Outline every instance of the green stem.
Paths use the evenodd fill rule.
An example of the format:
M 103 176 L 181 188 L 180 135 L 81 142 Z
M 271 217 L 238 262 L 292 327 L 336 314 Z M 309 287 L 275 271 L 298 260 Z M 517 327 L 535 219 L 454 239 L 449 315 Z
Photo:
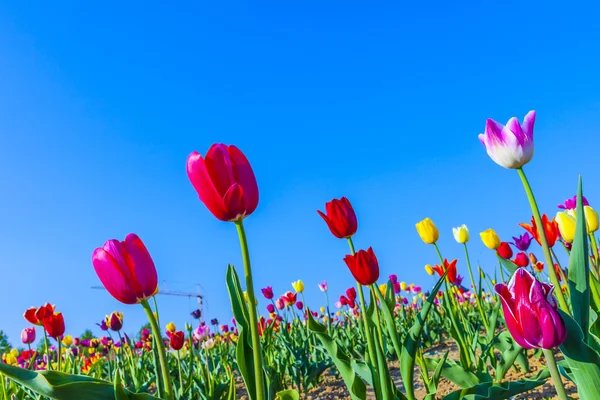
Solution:
M 51 356 L 49 352 L 49 342 L 45 328 L 43 330 L 44 335 L 45 351 L 47 359 L 47 370 L 50 371 L 52 370 Z
M 154 339 L 154 343 L 156 346 L 160 365 L 161 373 L 164 385 L 165 394 L 168 400 L 173 400 L 172 386 L 171 384 L 168 366 L 166 359 L 166 355 L 161 333 L 157 321 L 147 300 L 143 300 L 141 303 L 146 313 L 152 328 Z
M 258 322 L 256 308 L 256 304 L 248 245 L 242 219 L 240 219 L 235 222 L 238 233 L 242 254 L 246 284 L 246 288 L 248 295 L 250 327 L 252 346 L 256 393 L 256 400 L 263 400 L 265 397 L 265 393 L 263 377 L 262 358 L 260 338 L 258 330 Z
M 560 308 L 566 313 L 570 314 L 570 311 L 553 267 L 553 260 L 547 241 L 539 210 L 529 182 L 522 168 L 518 168 L 517 171 L 520 177 L 533 213 L 533 217 L 537 227 L 539 240 L 543 250 L 547 265 L 551 282 L 557 289 L 555 292 Z
M 57 347 L 58 371 L 61 371 L 61 343 L 62 345 L 61 340 L 59 336 L 57 339 Z
M 480 315 L 484 324 L 486 331 L 489 330 L 489 324 L 487 318 L 485 314 L 482 306 L 478 288 L 475 282 L 472 270 L 470 261 L 469 254 L 466 242 L 462 245 L 464 245 L 465 252 L 468 269 L 472 285 L 473 290 L 476 296 L 476 300 Z
M 178 371 L 180 386 L 181 393 L 183 392 L 183 388 L 184 384 L 183 380 L 182 375 L 181 363 L 180 350 L 177 351 L 178 370 Z
M 553 249 L 550 249 L 552 255 L 556 263 L 559 267 L 560 279 L 563 282 L 568 283 L 568 281 L 560 262 Z M 570 296 L 570 289 L 568 285 L 566 285 L 566 287 L 567 295 Z M 551 266 L 554 268 L 554 265 Z M 562 291 L 562 288 L 559 289 Z
M 598 265 L 600 265 L 600 261 L 599 256 L 597 242 L 594 234 L 590 233 L 589 235 L 593 252 L 594 256 L 594 261 L 592 270 L 595 276 L 598 277 Z
M 357 284 L 360 302 L 362 319 L 363 323 L 363 330 L 367 343 L 367 347 L 371 364 L 374 368 L 376 365 L 376 356 L 374 352 L 374 344 L 372 336 L 370 335 L 368 318 L 367 313 L 365 302 L 363 289 L 361 284 L 357 282 Z M 353 242 L 351 237 L 349 237 L 348 241 L 350 249 L 352 255 L 355 255 L 355 250 Z
M 567 394 L 566 394 L 560 374 L 557 367 L 555 358 L 553 353 L 551 349 L 542 349 L 546 359 L 547 365 L 551 375 L 553 382 L 554 383 L 559 400 L 568 400 Z
M 2 385 L 3 397 L 4 399 L 8 400 L 8 395 L 7 395 L 5 379 L 6 379 L 4 375 L 0 375 L 0 381 Z
M 383 334 L 381 321 L 379 313 L 379 307 L 377 307 L 376 298 L 377 300 L 377 295 L 374 291 L 379 290 L 376 284 L 371 284 L 370 288 L 373 292 L 371 297 L 371 301 L 375 302 L 375 315 L 377 328 L 379 339 L 380 345 L 382 349 L 382 351 L 384 351 L 383 344 L 384 343 L 383 338 Z

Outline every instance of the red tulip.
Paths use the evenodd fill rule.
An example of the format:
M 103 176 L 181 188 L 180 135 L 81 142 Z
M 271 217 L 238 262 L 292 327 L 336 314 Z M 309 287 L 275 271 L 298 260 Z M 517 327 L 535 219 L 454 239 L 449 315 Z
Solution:
M 24 314 L 24 318 L 29 322 L 35 325 L 42 326 L 43 324 L 43 319 L 51 316 L 54 312 L 54 306 L 47 302 L 46 304 L 38 308 L 33 307 L 27 310 Z
M 559 237 L 559 233 L 558 224 L 555 219 L 549 220 L 548 216 L 545 213 L 541 218 L 543 227 L 545 234 L 548 246 L 553 247 Z M 541 245 L 537 226 L 533 217 L 530 225 L 525 223 L 518 224 L 522 227 L 528 231 L 535 239 L 537 243 Z
M 497 254 L 502 258 L 505 259 L 509 259 L 513 256 L 513 252 L 510 246 L 507 242 L 501 242 L 501 243 L 497 250 Z
M 63 335 L 65 331 L 65 327 L 63 315 L 59 312 L 55 312 L 51 316 L 44 318 L 43 322 L 44 328 L 50 337 L 57 339 Z
M 232 145 L 228 146 L 223 144 L 212 144 L 204 159 L 196 150 L 190 154 L 187 160 L 187 170 L 188 176 L 200 199 L 214 216 L 223 221 L 234 221 L 242 219 L 251 214 L 257 208 L 259 197 L 258 186 L 252 169 L 245 155 L 236 147 Z
M 123 325 L 123 314 L 119 312 L 115 311 L 108 316 L 107 315 L 106 322 L 107 326 L 113 331 L 117 332 L 120 331 Z
M 517 266 L 522 267 L 527 267 L 529 264 L 529 259 L 526 254 L 527 253 L 521 252 L 517 254 L 514 260 L 512 260 Z
M 457 281 L 457 258 L 450 262 L 446 259 L 444 259 L 443 266 L 437 265 L 433 266 L 432 269 L 437 272 L 440 277 L 444 274 L 446 270 L 449 270 L 448 274 L 446 278 L 448 282 L 453 283 Z
M 379 268 L 377 259 L 371 247 L 366 251 L 360 250 L 353 255 L 347 255 L 344 259 L 345 262 L 355 279 L 362 285 L 368 286 L 376 282 L 379 277 Z
M 113 239 L 106 242 L 102 248 L 98 248 L 93 252 L 92 260 L 95 271 L 105 287 L 112 296 L 119 301 L 126 304 L 136 304 L 151 297 L 157 293 L 158 289 L 156 268 L 148 251 L 140 238 L 134 234 L 128 234 L 123 242 Z
M 356 300 L 357 295 L 356 290 L 354 287 L 352 287 L 346 290 L 346 294 L 349 300 L 353 301 Z
M 317 209 L 318 214 L 324 219 L 333 235 L 339 238 L 348 238 L 354 235 L 357 230 L 357 219 L 354 211 L 349 201 L 346 197 L 342 197 L 340 200 L 334 199 L 326 203 L 326 215 Z
M 182 349 L 184 345 L 185 341 L 185 336 L 183 331 L 179 331 L 172 333 L 168 332 L 170 346 L 172 349 L 177 351 Z
M 557 309 L 557 305 L 552 293 L 554 286 L 537 281 L 533 275 L 523 268 L 519 268 L 512 277 L 508 285 L 501 283 L 495 285 L 495 290 L 499 295 L 501 299 L 507 327 L 515 341 L 524 348 L 540 348 L 549 349 L 559 346 L 565 340 L 567 332 L 565 324 Z
M 286 306 L 293 306 L 296 302 L 297 294 L 290 291 L 289 291 L 282 295 L 281 298 Z

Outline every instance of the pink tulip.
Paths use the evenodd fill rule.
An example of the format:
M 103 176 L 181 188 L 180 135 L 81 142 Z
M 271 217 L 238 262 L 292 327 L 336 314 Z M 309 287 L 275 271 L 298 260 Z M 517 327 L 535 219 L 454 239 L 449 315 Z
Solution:
M 236 147 L 232 145 L 228 146 L 223 144 L 212 144 L 204 159 L 197 151 L 192 152 L 187 159 L 187 174 L 200 199 L 214 216 L 223 221 L 235 221 L 245 218 L 255 210 L 258 204 L 259 194 L 257 183 L 252 169 L 245 155 Z
M 136 304 L 153 296 L 158 291 L 157 272 L 151 256 L 140 238 L 134 234 L 128 234 L 123 242 L 114 239 L 108 240 L 102 248 L 98 248 L 93 252 L 92 261 L 95 270 L 102 283 L 110 294 L 119 301 L 126 304 Z
M 24 328 L 21 333 L 21 337 L 22 343 L 26 344 L 30 344 L 34 342 L 36 338 L 36 333 L 35 328 Z

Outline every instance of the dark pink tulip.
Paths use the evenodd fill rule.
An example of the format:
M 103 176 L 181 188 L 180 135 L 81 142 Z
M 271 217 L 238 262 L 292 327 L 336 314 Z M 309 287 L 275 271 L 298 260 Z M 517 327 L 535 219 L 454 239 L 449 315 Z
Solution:
M 298 309 L 298 310 L 302 310 L 304 307 L 303 302 L 301 301 L 297 301 L 296 304 L 295 304 Z
M 214 216 L 223 221 L 234 221 L 242 219 L 251 214 L 257 208 L 259 197 L 258 186 L 252 169 L 245 155 L 236 147 L 232 145 L 228 146 L 223 144 L 213 144 L 204 158 L 196 151 L 192 152 L 187 158 L 187 174 L 200 199 Z
M 114 239 L 107 241 L 102 248 L 98 248 L 93 252 L 92 259 L 94 268 L 103 285 L 114 298 L 125 304 L 136 304 L 153 296 L 158 291 L 157 272 L 151 256 L 140 238 L 134 234 L 128 234 L 123 242 Z
M 274 296 L 273 291 L 271 286 L 267 286 L 267 287 L 261 289 L 261 291 L 266 300 L 271 300 Z
M 21 334 L 21 337 L 22 343 L 26 344 L 30 344 L 34 342 L 36 338 L 36 333 L 35 328 L 24 328 Z
M 269 313 L 273 313 L 275 312 L 275 308 L 273 304 L 268 304 L 266 308 Z
M 557 305 L 552 293 L 554 286 L 540 282 L 524 268 L 518 268 L 507 285 L 502 283 L 495 285 L 495 290 L 501 298 L 507 327 L 515 341 L 524 348 L 538 348 L 549 349 L 559 346 L 566 339 L 566 325 L 557 310 Z

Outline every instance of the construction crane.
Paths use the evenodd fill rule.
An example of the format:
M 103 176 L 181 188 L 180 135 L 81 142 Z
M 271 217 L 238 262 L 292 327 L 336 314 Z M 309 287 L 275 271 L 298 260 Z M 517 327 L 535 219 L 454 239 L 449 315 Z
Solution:
M 191 313 L 193 317 L 201 323 L 203 322 L 203 297 L 200 293 L 200 285 L 198 285 L 198 293 L 193 293 L 178 291 L 171 291 L 167 289 L 160 290 L 156 293 L 160 295 L 177 296 L 187 297 L 190 298 L 195 297 L 197 301 L 198 308 Z M 106 290 L 106 288 L 102 286 L 92 286 L 91 289 Z M 163 282 L 163 285 L 166 289 L 166 282 Z

